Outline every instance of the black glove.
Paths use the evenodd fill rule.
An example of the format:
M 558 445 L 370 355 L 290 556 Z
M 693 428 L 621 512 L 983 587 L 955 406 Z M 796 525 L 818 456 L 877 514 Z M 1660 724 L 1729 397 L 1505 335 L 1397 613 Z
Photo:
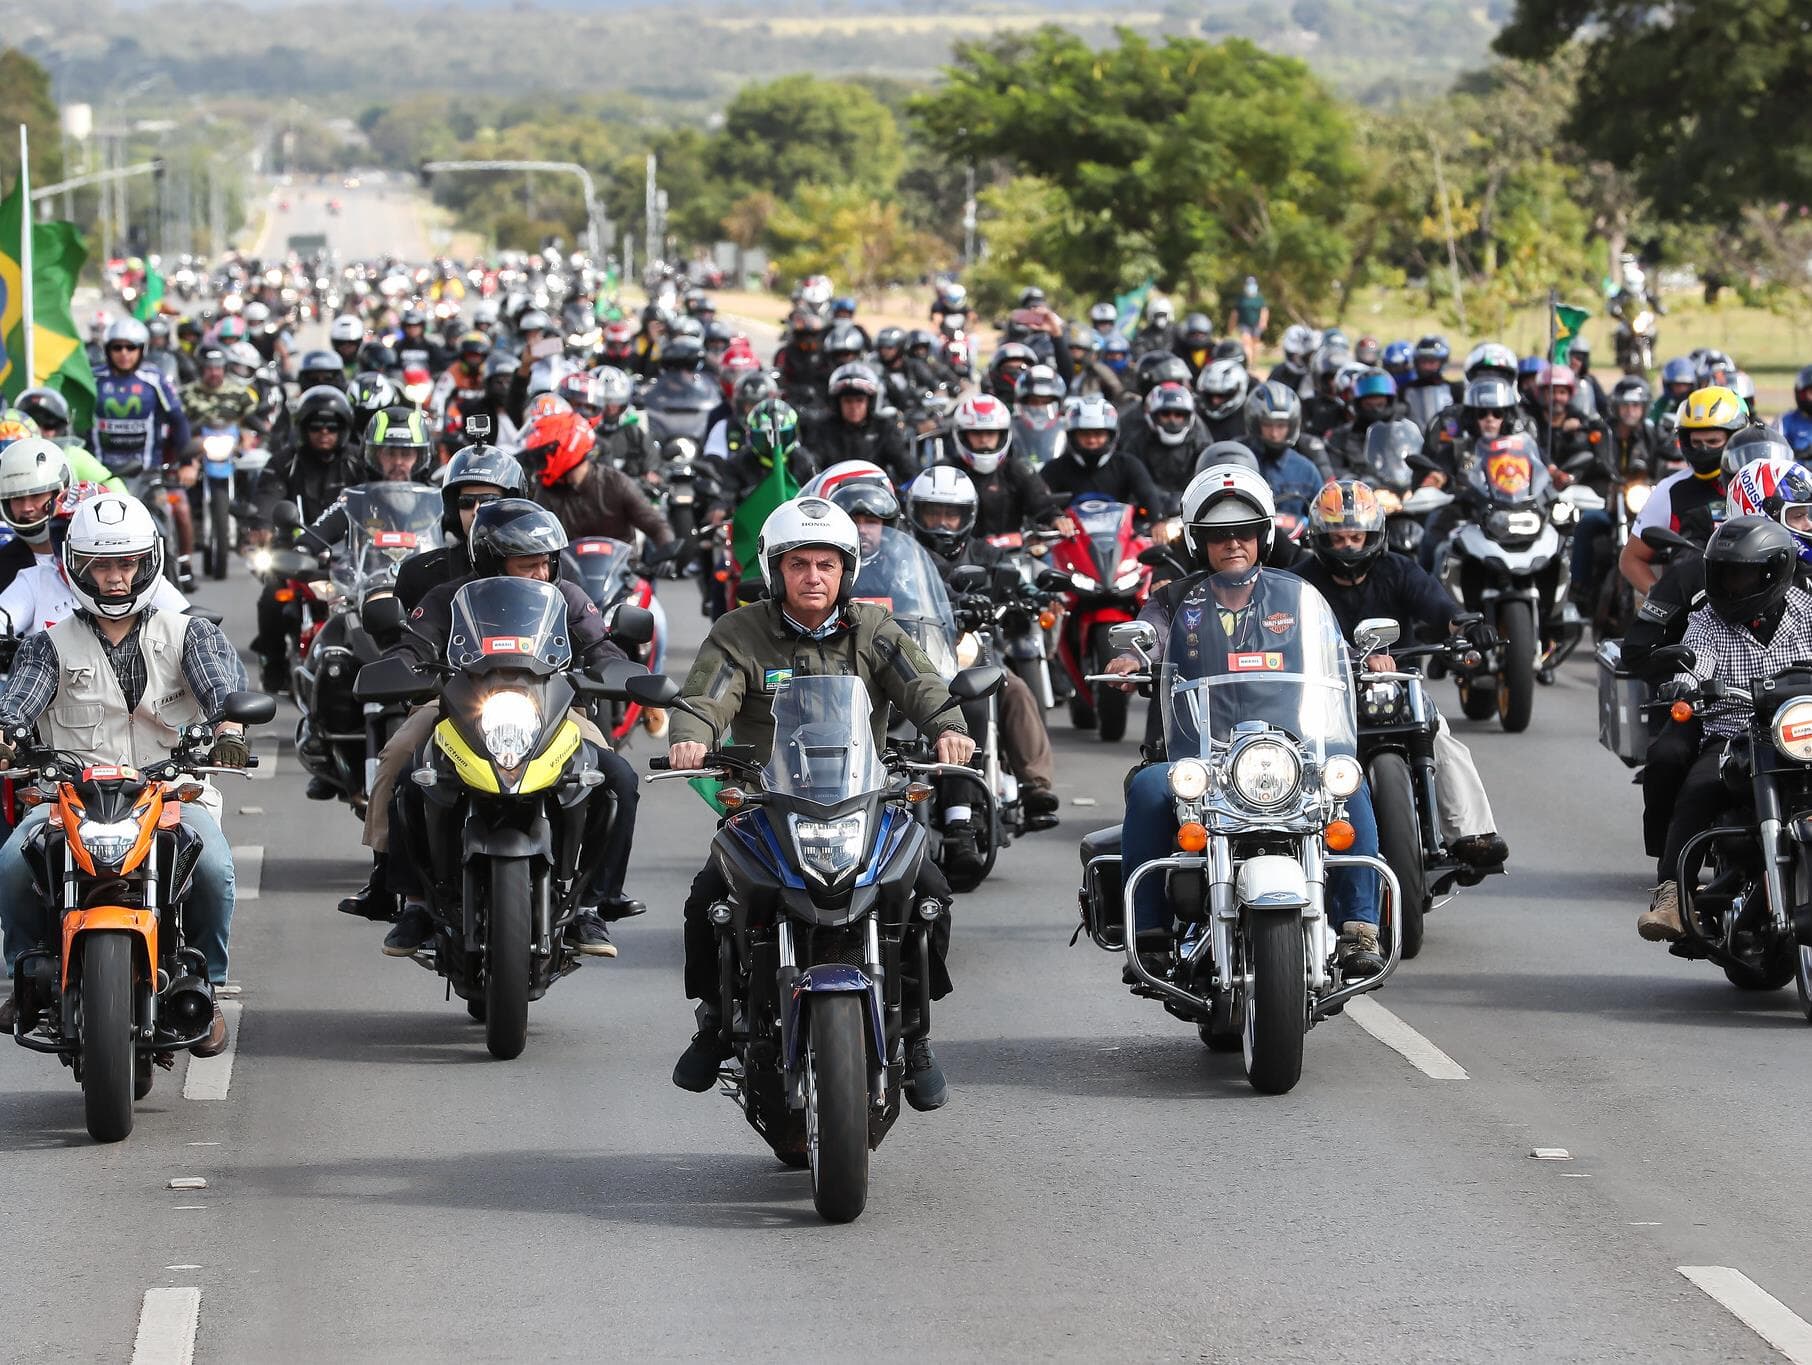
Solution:
M 1497 647 L 1501 641 L 1499 635 L 1489 623 L 1482 618 L 1468 622 L 1463 628 L 1463 633 L 1468 642 L 1475 648 L 1481 651 L 1489 651 Z
M 250 755 L 249 743 L 243 732 L 225 732 L 217 735 L 214 739 L 210 755 L 210 763 L 214 766 L 229 768 L 244 768 Z
M 1699 690 L 1697 682 L 1671 678 L 1657 686 L 1655 694 L 1657 701 L 1665 702 L 1692 699 Z

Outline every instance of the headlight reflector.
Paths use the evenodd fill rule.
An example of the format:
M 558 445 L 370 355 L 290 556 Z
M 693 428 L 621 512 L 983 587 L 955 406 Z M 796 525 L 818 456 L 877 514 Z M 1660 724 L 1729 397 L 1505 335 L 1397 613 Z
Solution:
M 518 767 L 530 756 L 540 722 L 539 709 L 534 699 L 525 692 L 513 689 L 500 689 L 485 698 L 480 709 L 479 722 L 486 746 L 497 763 L 508 770 Z
M 138 839 L 140 829 L 135 821 L 128 819 L 110 823 L 82 821 L 79 826 L 79 838 L 97 867 L 118 868 Z
M 1232 764 L 1232 784 L 1242 800 L 1261 809 L 1269 809 L 1283 804 L 1296 792 L 1301 776 L 1301 765 L 1297 753 L 1289 746 L 1276 740 L 1262 739 L 1245 744 L 1239 751 Z
M 1801 696 L 1791 699 L 1777 710 L 1772 726 L 1772 733 L 1775 745 L 1783 754 L 1802 762 L 1812 762 L 1812 697 Z
M 1323 769 L 1322 775 L 1324 785 L 1330 794 L 1343 799 L 1352 795 L 1357 791 L 1363 776 L 1361 766 L 1354 757 L 1342 754 L 1329 758 Z
M 796 814 L 789 815 L 803 870 L 828 887 L 855 869 L 865 842 L 865 813 L 858 812 L 852 815 L 829 821 L 804 820 Z

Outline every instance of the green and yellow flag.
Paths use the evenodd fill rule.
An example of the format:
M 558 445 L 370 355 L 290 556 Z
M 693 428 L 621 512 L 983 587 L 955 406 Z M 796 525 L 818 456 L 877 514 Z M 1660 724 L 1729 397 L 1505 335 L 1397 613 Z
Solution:
M 148 322 L 157 315 L 166 292 L 165 279 L 156 265 L 147 265 L 142 282 L 142 290 L 134 306 L 134 315 L 139 321 Z
M 1553 334 L 1555 338 L 1552 359 L 1555 363 L 1566 364 L 1573 343 L 1578 339 L 1585 322 L 1591 315 L 1587 310 L 1574 306 L 1556 303 L 1554 310 Z
M 45 385 L 58 389 L 71 407 L 73 430 L 86 431 L 91 425 L 95 394 L 94 377 L 72 317 L 72 296 L 87 253 L 76 225 L 62 221 L 32 225 L 32 374 L 25 373 L 25 292 L 21 264 L 26 243 L 23 234 L 30 219 L 27 183 L 23 173 L 10 194 L 0 201 L 0 393 L 9 403 L 26 388 Z
M 732 522 L 733 553 L 744 581 L 756 580 L 761 574 L 755 551 L 761 529 L 767 518 L 774 510 L 797 495 L 800 486 L 791 473 L 786 458 L 777 458 L 762 482 L 755 486 L 736 509 Z

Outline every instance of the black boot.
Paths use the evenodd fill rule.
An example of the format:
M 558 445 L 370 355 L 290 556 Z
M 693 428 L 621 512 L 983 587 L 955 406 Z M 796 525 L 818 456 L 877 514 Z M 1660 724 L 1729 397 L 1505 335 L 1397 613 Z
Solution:
M 395 918 L 398 909 L 395 895 L 387 885 L 387 854 L 374 854 L 372 871 L 365 886 L 351 896 L 341 899 L 337 907 L 340 912 L 370 920 L 388 922 Z
M 721 1012 L 714 1006 L 701 1001 L 696 1012 L 699 1029 L 675 1066 L 672 1079 L 676 1087 L 695 1093 L 706 1093 L 716 1085 L 721 1064 L 731 1056 L 731 1049 L 721 1041 Z
M 947 1101 L 947 1087 L 944 1075 L 932 1051 L 928 1039 L 920 1038 L 909 1043 L 906 1049 L 904 1090 L 907 1101 L 917 1111 L 930 1111 L 940 1107 Z

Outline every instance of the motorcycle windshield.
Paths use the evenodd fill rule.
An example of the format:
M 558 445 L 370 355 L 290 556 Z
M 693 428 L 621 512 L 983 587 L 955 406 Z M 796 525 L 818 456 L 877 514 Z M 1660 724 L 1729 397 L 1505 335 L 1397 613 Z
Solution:
M 344 496 L 349 525 L 346 569 L 358 579 L 389 570 L 413 554 L 440 545 L 443 509 L 440 491 L 430 485 L 402 482 L 367 483 L 347 489 Z
M 658 442 L 665 442 L 677 437 L 686 437 L 701 443 L 707 434 L 705 427 L 710 413 L 718 406 L 721 395 L 715 384 L 703 375 L 666 371 L 659 375 L 644 397 L 644 409 L 648 420 L 650 437 Z
M 1066 434 L 1061 417 L 1053 408 L 1049 413 L 1023 412 L 1015 416 L 1013 426 L 1012 451 L 1023 455 L 1036 467 L 1040 467 L 1062 454 L 1066 445 Z
M 1230 583 L 1210 580 L 1208 596 L 1198 604 L 1182 602 L 1173 621 L 1170 654 L 1158 671 L 1168 758 L 1204 757 L 1228 742 L 1241 723 L 1259 722 L 1290 734 L 1317 763 L 1336 753 L 1356 754 L 1357 732 L 1347 652 L 1336 617 L 1314 588 L 1288 575 L 1263 571 L 1246 606 L 1233 612 L 1220 604 L 1240 600 L 1240 590 Z
M 1404 398 L 1411 418 L 1418 429 L 1425 431 L 1436 416 L 1452 403 L 1452 391 L 1444 384 L 1410 385 L 1405 392 Z
M 1422 434 L 1413 423 L 1405 419 L 1373 424 L 1367 432 L 1363 459 L 1371 482 L 1377 487 L 1387 488 L 1400 493 L 1409 490 L 1413 481 L 1408 457 L 1420 452 L 1423 445 Z
M 1549 490 L 1550 479 L 1545 464 L 1518 449 L 1487 454 L 1476 455 L 1467 474 L 1468 486 L 1475 498 L 1491 508 L 1511 510 L 1533 508 L 1542 504 Z
M 934 559 L 913 537 L 894 528 L 868 528 L 862 532 L 862 558 L 852 593 L 852 599 L 881 606 L 905 624 L 906 620 L 925 621 L 954 631 L 954 616 L 948 593 Z
M 770 792 L 829 807 L 885 786 L 887 773 L 875 746 L 872 723 L 872 703 L 863 680 L 851 675 L 794 676 L 781 682 L 773 697 L 774 746 L 764 772 L 764 786 Z
M 1099 581 L 1110 581 L 1118 572 L 1121 536 L 1129 511 L 1127 505 L 1093 494 L 1083 494 L 1072 502 L 1069 512 L 1089 540 Z
M 570 667 L 572 660 L 565 599 L 554 585 L 534 580 L 504 576 L 476 580 L 463 586 L 453 599 L 446 661 L 460 670 L 482 672 L 501 668 L 525 670 L 542 676 Z
M 623 594 L 625 582 L 633 577 L 635 550 L 630 543 L 608 537 L 584 537 L 573 542 L 568 550 L 566 562 L 569 575 L 602 610 Z

